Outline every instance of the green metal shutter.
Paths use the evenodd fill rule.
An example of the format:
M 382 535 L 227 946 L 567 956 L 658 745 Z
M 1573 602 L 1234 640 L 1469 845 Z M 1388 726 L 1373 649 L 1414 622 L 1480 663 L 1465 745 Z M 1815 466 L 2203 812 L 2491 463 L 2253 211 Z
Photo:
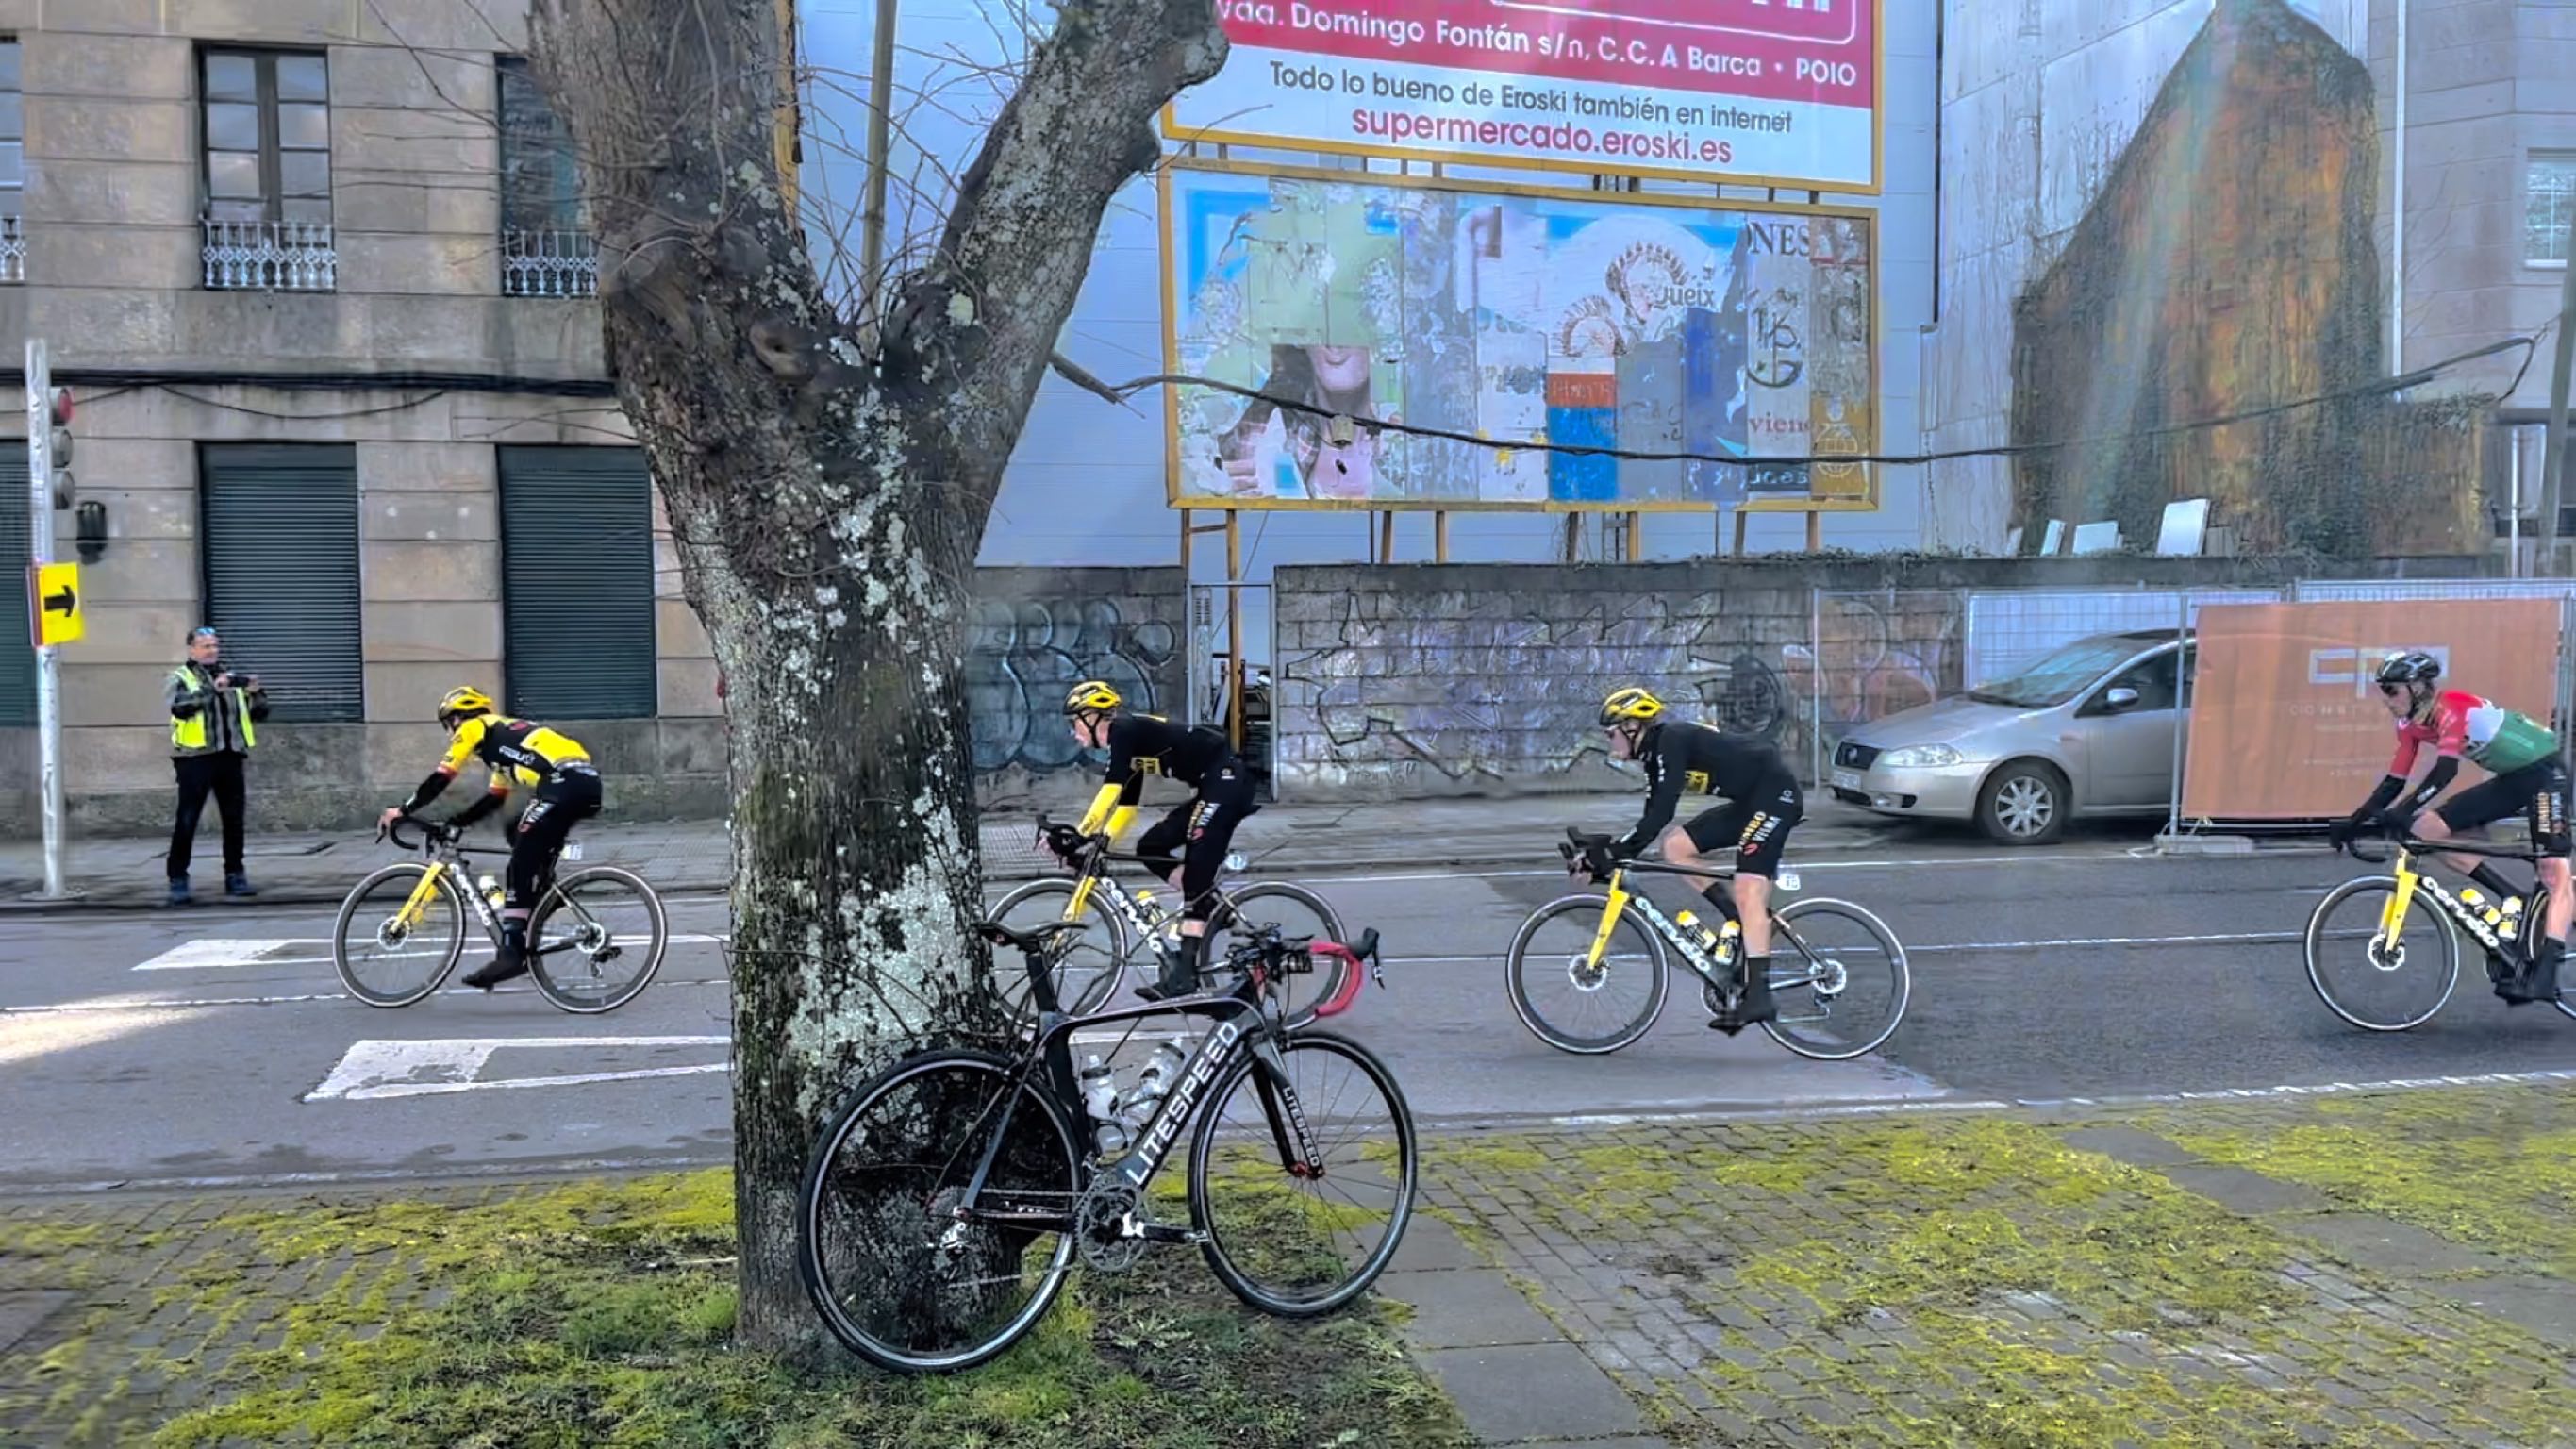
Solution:
M 201 539 L 207 621 L 223 635 L 223 663 L 260 675 L 277 722 L 358 722 L 364 720 L 358 496 L 354 447 L 346 445 L 204 445 L 201 450 Z
M 0 726 L 33 726 L 37 721 L 34 654 L 25 596 L 25 572 L 31 556 L 27 458 L 23 441 L 0 445 L 0 576 L 15 581 L 10 603 L 0 607 Z
M 497 449 L 503 547 L 505 711 L 543 719 L 596 720 L 652 717 L 658 705 L 651 484 L 641 449 L 609 446 L 546 446 Z

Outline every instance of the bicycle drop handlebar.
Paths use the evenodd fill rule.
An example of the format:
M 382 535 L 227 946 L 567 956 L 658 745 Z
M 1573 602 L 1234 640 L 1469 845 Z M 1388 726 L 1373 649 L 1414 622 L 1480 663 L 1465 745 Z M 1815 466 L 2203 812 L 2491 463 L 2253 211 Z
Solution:
M 2379 837 L 2388 842 L 2388 848 L 2375 854 L 2366 852 L 2359 839 L 2342 842 L 2337 849 L 2366 864 L 2383 864 L 2392 860 L 2399 851 L 2421 854 L 2458 854 L 2492 858 L 2519 860 L 2532 863 L 2548 858 L 2547 852 L 2516 848 L 2475 840 L 2446 839 L 2439 841 L 2427 840 L 2407 832 Z

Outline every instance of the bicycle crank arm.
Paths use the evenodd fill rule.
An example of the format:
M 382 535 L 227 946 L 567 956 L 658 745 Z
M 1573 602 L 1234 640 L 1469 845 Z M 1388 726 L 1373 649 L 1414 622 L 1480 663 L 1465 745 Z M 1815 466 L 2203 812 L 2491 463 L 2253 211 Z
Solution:
M 1209 1235 L 1205 1230 L 1157 1223 L 1143 1224 L 1142 1235 L 1145 1240 L 1152 1243 L 1198 1246 L 1205 1244 L 1209 1239 Z

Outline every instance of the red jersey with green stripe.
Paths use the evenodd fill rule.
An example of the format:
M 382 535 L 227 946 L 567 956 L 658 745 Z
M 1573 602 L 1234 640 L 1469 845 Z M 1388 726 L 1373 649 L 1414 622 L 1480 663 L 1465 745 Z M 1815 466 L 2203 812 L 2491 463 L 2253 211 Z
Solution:
M 2528 717 L 2464 690 L 2445 690 L 2438 695 L 2425 719 L 2397 722 L 2398 745 L 2389 773 L 2403 778 L 2410 774 L 2423 744 L 2432 743 L 2440 756 L 2462 756 L 2495 774 L 2507 774 L 2557 754 L 2558 743 L 2553 732 Z

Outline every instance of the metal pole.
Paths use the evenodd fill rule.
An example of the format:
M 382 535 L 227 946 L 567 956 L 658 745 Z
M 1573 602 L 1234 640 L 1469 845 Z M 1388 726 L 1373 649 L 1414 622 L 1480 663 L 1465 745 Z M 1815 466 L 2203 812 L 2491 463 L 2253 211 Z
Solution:
M 2404 283 L 2408 101 L 2408 28 L 2409 0 L 2395 0 L 2392 216 L 2389 369 L 2392 375 L 2403 373 L 2405 289 Z
M 61 764 L 61 712 L 59 678 L 59 646 L 36 648 L 36 672 L 40 757 L 40 777 L 45 896 L 59 899 L 66 894 L 63 852 L 64 803 Z M 32 564 L 40 566 L 53 562 L 53 500 L 51 494 L 51 387 L 47 345 L 42 338 L 30 337 L 25 345 L 29 467 L 29 525 Z
M 2540 516 L 2537 527 L 2535 575 L 2548 576 L 2557 573 L 2557 541 L 2562 495 L 2561 479 L 2565 468 L 2571 366 L 2576 368 L 2576 207 L 2571 207 L 2565 249 L 2569 257 L 2562 280 L 2562 300 L 2556 341 L 2549 416 L 2545 438 Z
M 2169 812 L 2166 833 L 2168 846 L 2179 833 L 2181 790 L 2185 735 L 2191 715 L 2194 653 L 2189 643 L 2192 598 L 2187 590 L 2179 598 L 2178 610 L 2176 670 L 2177 695 L 2169 793 Z
M 2521 447 L 2525 430 L 2519 426 L 2509 430 L 2509 495 L 2508 518 L 2509 553 L 2509 578 L 2520 579 L 2519 532 L 2519 513 L 2521 505 Z
M 1225 536 L 1227 580 L 1229 662 L 1226 711 L 1230 746 L 1239 752 L 1243 742 L 1244 687 L 1247 680 L 1241 602 L 1242 548 L 1240 525 L 1241 510 L 1226 510 Z
M 861 287 L 872 291 L 883 254 L 889 167 L 890 110 L 898 0 L 875 0 L 875 27 L 868 126 L 866 187 L 863 218 Z

